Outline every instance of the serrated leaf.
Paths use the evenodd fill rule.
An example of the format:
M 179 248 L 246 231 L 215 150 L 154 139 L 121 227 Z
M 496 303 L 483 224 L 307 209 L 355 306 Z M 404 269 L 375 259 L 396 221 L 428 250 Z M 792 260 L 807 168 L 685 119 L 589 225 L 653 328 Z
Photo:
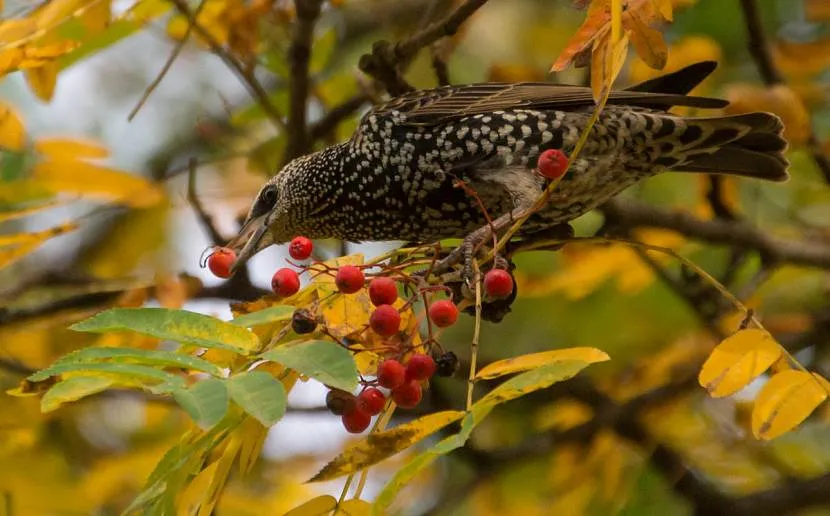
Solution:
M 101 392 L 112 386 L 114 383 L 113 379 L 99 376 L 80 376 L 67 379 L 57 383 L 46 392 L 41 401 L 41 411 L 44 413 L 50 412 L 56 409 L 64 403 L 75 401 L 87 396 Z
M 309 481 L 313 482 L 328 480 L 359 471 L 414 445 L 426 437 L 455 421 L 463 417 L 465 413 L 461 411 L 444 411 L 430 414 L 383 432 L 371 433 L 365 438 L 349 446 Z
M 291 318 L 296 307 L 284 305 L 278 305 L 254 312 L 245 314 L 235 318 L 229 322 L 239 326 L 248 327 L 291 319 Z
M 63 364 L 56 364 L 30 375 L 27 379 L 32 382 L 43 381 L 51 377 L 69 373 L 97 373 L 97 375 L 109 375 L 117 377 L 116 381 L 121 384 L 132 385 L 144 384 L 148 379 L 160 383 L 159 389 L 184 388 L 185 382 L 182 377 L 151 367 L 141 365 L 108 363 L 65 363 Z
M 706 388 L 713 397 L 729 396 L 739 391 L 764 372 L 778 360 L 782 353 L 782 349 L 767 332 L 759 329 L 752 328 L 740 331 L 728 337 L 715 347 L 711 354 L 702 367 L 698 378 L 700 385 Z
M 584 347 L 577 347 L 523 355 L 502 360 L 492 363 L 481 369 L 474 377 L 478 380 L 489 379 L 537 368 L 552 363 L 577 360 L 590 364 L 609 360 L 610 358 L 606 353 L 596 348 Z
M 178 404 L 201 426 L 205 428 L 210 428 L 221 420 L 227 412 L 229 403 L 229 396 L 224 382 L 214 378 L 208 378 L 192 385 L 185 389 L 173 389 L 173 395 Z
M 232 399 L 246 412 L 266 426 L 271 426 L 281 419 L 285 413 L 287 400 L 284 386 L 270 374 L 262 371 L 252 371 L 232 376 L 226 382 L 228 391 Z
M 357 385 L 359 377 L 356 364 L 353 355 L 346 349 L 332 341 L 315 340 L 303 342 L 295 345 L 281 346 L 262 355 L 262 358 L 279 363 L 304 375 L 315 379 L 326 385 L 351 392 Z
M 330 513 L 337 507 L 337 501 L 333 496 L 327 495 L 322 495 L 311 499 L 287 512 L 282 516 L 322 516 Z
M 200 358 L 170 351 L 137 349 L 133 348 L 99 347 L 91 347 L 77 350 L 66 355 L 57 360 L 54 364 L 75 363 L 87 363 L 101 361 L 105 361 L 113 363 L 136 363 L 145 365 L 173 367 L 204 372 L 218 377 L 223 375 L 222 369 L 208 361 Z
M 826 386 L 826 380 L 816 374 L 798 370 L 788 370 L 774 375 L 763 387 L 759 393 L 752 412 L 752 431 L 756 438 L 767 440 L 773 439 L 793 429 L 802 422 L 822 403 L 828 398 L 828 392 Z
M 204 315 L 189 311 L 163 308 L 113 308 L 71 326 L 71 330 L 98 333 L 117 331 L 132 331 L 149 336 L 203 347 L 227 349 L 245 355 L 259 347 L 259 339 L 245 328 Z

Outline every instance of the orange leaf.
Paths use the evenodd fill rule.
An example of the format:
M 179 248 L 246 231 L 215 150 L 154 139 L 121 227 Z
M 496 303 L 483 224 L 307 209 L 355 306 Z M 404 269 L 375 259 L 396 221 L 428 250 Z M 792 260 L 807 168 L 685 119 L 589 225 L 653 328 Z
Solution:
M 58 71 L 58 66 L 56 62 L 52 61 L 44 64 L 36 68 L 25 69 L 24 73 L 26 80 L 35 95 L 43 101 L 46 102 L 50 101 L 54 93 L 54 89 L 56 84 Z
M 809 21 L 818 22 L 830 20 L 830 4 L 825 0 L 804 0 L 804 9 L 806 17 Z
M 593 0 L 588 10 L 585 20 L 582 25 L 570 40 L 563 51 L 553 65 L 550 71 L 561 71 L 568 67 L 577 55 L 590 48 L 596 39 L 610 32 L 610 0 Z
M 615 80 L 619 74 L 625 61 L 629 42 L 629 32 L 625 33 L 620 41 L 615 45 L 611 44 L 610 32 L 606 32 L 602 38 L 595 41 L 591 64 L 591 86 L 594 98 L 597 103 L 611 91 Z
M 815 373 L 811 374 L 801 370 L 788 370 L 777 374 L 770 379 L 761 390 L 756 400 L 752 415 L 752 430 L 756 438 L 768 440 L 775 438 L 791 430 L 807 418 L 828 396 L 828 388 L 827 381 Z
M 668 48 L 660 31 L 653 28 L 649 25 L 649 20 L 644 17 L 642 11 L 630 9 L 623 13 L 622 21 L 624 26 L 630 33 L 631 42 L 636 52 L 644 62 L 654 69 L 662 70 L 666 65 L 668 58 Z
M 782 349 L 768 333 L 762 330 L 753 328 L 739 331 L 722 341 L 713 351 L 704 364 L 699 374 L 699 383 L 708 390 L 713 397 L 721 397 L 733 394 L 743 388 L 774 364 L 782 354 Z

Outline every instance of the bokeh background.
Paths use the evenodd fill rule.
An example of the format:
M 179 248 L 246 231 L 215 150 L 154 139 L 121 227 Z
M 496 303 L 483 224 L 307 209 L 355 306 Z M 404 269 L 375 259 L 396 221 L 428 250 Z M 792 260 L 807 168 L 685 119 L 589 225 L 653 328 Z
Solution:
M 470 445 L 438 463 L 403 492 L 396 508 L 403 514 L 687 514 L 731 508 L 729 500 L 755 499 L 732 514 L 765 509 L 752 495 L 765 492 L 785 508 L 814 505 L 809 514 L 830 514 L 830 436 L 826 404 L 797 430 L 771 442 L 756 441 L 748 430 L 748 408 L 764 378 L 733 397 L 713 400 L 693 379 L 720 334 L 734 331 L 740 319 L 721 304 L 713 312 L 688 294 L 694 285 L 672 261 L 655 255 L 650 262 L 627 247 L 579 246 L 557 253 L 528 253 L 517 258 L 518 300 L 502 323 L 483 323 L 481 355 L 484 362 L 527 352 L 588 345 L 605 350 L 613 359 L 586 372 L 593 384 L 542 392 L 501 408 L 473 435 Z M 67 331 L 66 325 L 112 304 L 177 306 L 230 319 L 229 300 L 258 296 L 286 255 L 284 248 L 271 248 L 251 261 L 249 285 L 228 284 L 198 266 L 201 252 L 213 243 L 187 200 L 188 159 L 197 158 L 196 193 L 221 234 L 228 239 L 264 179 L 278 169 L 286 139 L 269 121 L 230 69 L 201 45 L 190 40 L 133 120 L 127 118 L 182 36 L 182 20 L 166 12 L 115 44 L 103 38 L 85 55 L 65 60 L 50 100 L 39 98 L 21 72 L 9 74 L 0 83 L 0 98 L 20 115 L 30 140 L 55 136 L 98 141 L 112 152 L 102 163 L 158 183 L 167 195 L 163 201 L 144 208 L 93 198 L 76 188 L 59 196 L 64 202 L 50 210 L 4 224 L 4 233 L 33 232 L 67 220 L 80 220 L 80 229 L 45 242 L 38 250 L 0 270 L 0 385 L 11 390 L 29 371 L 46 366 L 62 354 L 100 339 Z M 792 180 L 784 186 L 732 180 L 720 183 L 721 203 L 764 233 L 822 243 L 829 239 L 830 189 L 811 156 L 830 147 L 830 14 L 821 0 L 758 0 L 774 59 L 788 86 L 786 92 L 766 87 L 750 54 L 741 3 L 736 0 L 675 0 L 675 23 L 665 28 L 670 68 L 710 58 L 721 64 L 699 93 L 730 98 L 739 110 L 773 110 L 783 116 L 791 142 Z M 0 397 L 0 515 L 118 514 L 139 491 L 152 467 L 191 423 L 174 404 L 129 393 L 107 393 L 43 416 L 36 398 Z M 586 14 L 565 0 L 490 0 L 447 45 L 449 78 L 457 83 L 491 80 L 549 80 L 583 84 L 586 69 L 547 73 Z M 759 277 L 760 257 L 659 229 L 635 230 L 636 237 L 678 250 L 721 279 L 761 315 L 768 328 L 810 369 L 828 374 L 828 281 L 824 270 L 784 265 Z M 235 475 L 215 514 L 280 514 L 317 492 L 338 494 L 343 483 L 303 484 L 351 438 L 324 406 L 325 389 L 311 380 L 292 390 L 287 417 L 271 430 L 261 461 L 249 477 Z M 328 109 L 372 89 L 356 64 L 374 41 L 402 39 L 448 7 L 425 0 L 347 0 L 325 5 L 314 42 L 309 119 L 313 125 Z M 293 3 L 277 0 L 266 15 L 235 31 L 257 38 L 258 75 L 277 106 L 286 108 L 286 52 Z M 624 198 L 669 210 L 682 209 L 704 220 L 714 219 L 709 179 L 680 174 L 652 179 L 628 191 Z M 34 156 L 27 152 L 0 152 L 0 203 L 7 209 L 51 197 L 55 192 L 16 188 L 29 176 Z M 229 12 L 253 5 L 231 0 L 206 0 L 204 24 L 227 38 L 235 35 Z M 423 410 L 463 406 L 464 382 L 460 378 L 435 380 Z M 441 339 L 466 362 L 473 322 L 467 317 Z M 372 469 L 365 495 L 369 500 L 407 457 L 404 453 Z M 418 87 L 436 84 L 429 51 L 412 62 L 406 77 Z M 352 245 L 318 241 L 323 256 L 359 252 L 374 256 L 395 244 Z M 656 74 L 632 54 L 619 82 L 627 85 Z M 347 138 L 367 102 L 316 144 Z M 578 234 L 591 235 L 603 225 L 603 215 L 593 212 L 575 223 Z M 27 2 L 7 2 L 3 18 L 23 18 L 36 6 Z M 643 435 L 630 431 L 613 407 L 629 409 Z M 110 6 L 115 17 L 129 13 L 133 3 L 116 1 Z M 798 485 L 823 478 L 804 495 Z M 624 405 L 639 395 L 642 407 Z

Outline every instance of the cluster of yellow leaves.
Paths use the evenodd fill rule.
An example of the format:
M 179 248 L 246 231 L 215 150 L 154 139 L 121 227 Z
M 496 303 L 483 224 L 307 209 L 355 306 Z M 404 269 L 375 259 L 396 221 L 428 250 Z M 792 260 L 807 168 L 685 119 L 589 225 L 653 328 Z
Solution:
M 715 397 L 729 396 L 737 392 L 771 368 L 773 372 L 771 377 L 763 386 L 757 396 L 752 413 L 752 432 L 758 439 L 772 439 L 789 431 L 806 419 L 830 394 L 830 382 L 817 373 L 810 373 L 800 368 L 793 368 L 797 364 L 783 349 L 765 329 L 750 328 L 738 332 L 727 338 L 716 347 L 700 371 L 699 382 Z
M 651 284 L 654 279 L 654 271 L 642 259 L 636 250 L 625 244 L 587 245 L 572 244 L 565 247 L 561 253 L 563 262 L 554 274 L 541 278 L 530 276 L 520 271 L 514 273 L 519 288 L 524 297 L 543 297 L 559 292 L 570 300 L 582 299 L 598 289 L 610 279 L 614 278 L 620 291 L 629 294 L 636 294 Z M 678 233 L 662 230 L 639 230 L 633 234 L 636 240 L 652 245 L 676 250 L 686 242 Z M 668 259 L 663 253 L 648 253 L 658 264 Z
M 588 8 L 585 21 L 552 66 L 552 71 L 561 71 L 572 63 L 583 67 L 591 55 L 591 86 L 597 101 L 609 92 L 625 61 L 630 42 L 638 55 L 652 68 L 661 69 L 665 66 L 668 58 L 668 49 L 661 32 L 653 26 L 673 21 L 673 7 L 670 0 L 593 0 Z

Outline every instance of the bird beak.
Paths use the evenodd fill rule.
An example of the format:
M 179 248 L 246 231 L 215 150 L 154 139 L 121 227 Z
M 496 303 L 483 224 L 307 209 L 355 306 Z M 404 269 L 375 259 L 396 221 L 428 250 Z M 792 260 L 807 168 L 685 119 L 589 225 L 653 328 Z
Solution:
M 269 226 L 268 213 L 249 219 L 244 223 L 237 236 L 226 245 L 237 253 L 237 259 L 232 265 L 230 271 L 232 275 L 252 257 L 261 250 L 271 244 L 270 239 L 264 238 L 268 232 Z

